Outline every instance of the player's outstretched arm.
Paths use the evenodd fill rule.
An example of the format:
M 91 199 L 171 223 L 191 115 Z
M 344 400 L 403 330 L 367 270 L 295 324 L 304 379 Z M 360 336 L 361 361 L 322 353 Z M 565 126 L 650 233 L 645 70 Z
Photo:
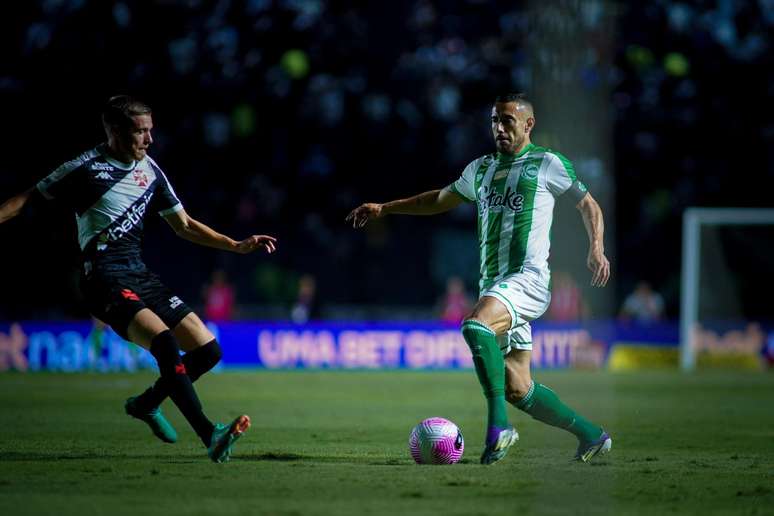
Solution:
M 0 224 L 5 222 L 17 216 L 28 201 L 33 191 L 33 187 L 23 192 L 12 197 L 2 204 L 0 206 Z
M 388 214 L 433 215 L 449 211 L 463 202 L 462 197 L 446 189 L 425 192 L 409 198 L 391 201 L 383 204 L 373 203 L 366 203 L 356 208 L 344 219 L 352 224 L 354 228 L 361 228 L 371 219 L 381 217 Z
M 587 265 L 592 274 L 591 286 L 604 287 L 607 283 L 610 276 L 610 264 L 604 253 L 604 223 L 602 211 L 598 204 L 589 192 L 575 205 L 582 217 L 589 239 L 590 246 L 587 258 Z
M 197 244 L 224 250 L 245 254 L 252 252 L 258 249 L 262 249 L 269 253 L 273 253 L 276 249 L 277 238 L 266 235 L 253 235 L 241 241 L 237 241 L 225 235 L 221 234 L 204 224 L 191 217 L 183 210 L 164 216 L 167 222 L 180 237 Z

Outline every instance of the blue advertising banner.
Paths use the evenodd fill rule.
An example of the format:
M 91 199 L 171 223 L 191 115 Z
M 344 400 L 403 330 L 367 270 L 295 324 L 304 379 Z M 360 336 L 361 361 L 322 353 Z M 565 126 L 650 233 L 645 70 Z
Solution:
M 222 345 L 224 356 L 218 368 L 301 369 L 401 369 L 424 370 L 473 368 L 471 356 L 457 326 L 438 323 L 314 323 L 302 325 L 267 322 L 233 322 L 207 325 Z M 676 368 L 678 364 L 678 328 L 675 322 L 643 326 L 608 321 L 597 321 L 580 324 L 559 324 L 539 321 L 533 324 L 532 366 L 537 369 L 586 368 L 607 368 L 618 371 L 659 367 Z M 0 371 L 53 371 L 70 372 L 89 371 L 104 372 L 156 370 L 156 361 L 146 350 L 123 340 L 108 327 L 90 322 L 57 323 L 51 322 L 20 322 L 16 323 L 0 323 Z M 774 365 L 774 327 L 748 324 L 741 327 L 698 328 L 695 338 L 699 365 L 731 365 L 758 368 Z
M 470 352 L 457 327 L 435 323 L 316 323 L 301 325 L 274 323 L 239 322 L 208 325 L 220 342 L 224 352 L 221 367 L 241 367 L 271 369 L 315 368 L 322 369 L 466 369 L 473 367 Z M 23 322 L 0 325 L 0 371 L 132 371 L 155 368 L 155 360 L 147 351 L 123 340 L 107 327 L 86 322 L 64 323 Z M 590 330 L 572 325 L 536 325 L 533 334 L 533 365 L 538 368 L 603 367 L 608 347 L 607 338 L 593 338 Z M 603 325 L 597 332 L 604 337 Z
M 104 372 L 133 371 L 147 369 L 156 369 L 156 359 L 147 351 L 140 347 L 125 341 L 109 328 L 87 322 L 73 323 L 23 323 L 0 324 L 0 371 L 12 370 L 23 371 L 51 371 L 72 372 L 89 371 Z

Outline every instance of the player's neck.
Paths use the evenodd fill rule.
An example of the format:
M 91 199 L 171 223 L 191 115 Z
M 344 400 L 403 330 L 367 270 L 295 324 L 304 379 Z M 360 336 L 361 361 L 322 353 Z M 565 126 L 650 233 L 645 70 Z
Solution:
M 522 142 L 520 146 L 518 147 L 514 153 L 517 157 L 518 156 L 524 152 L 527 148 L 532 146 L 532 143 L 530 139 L 529 135 L 527 135 Z
M 134 164 L 135 161 L 130 154 L 122 152 L 116 148 L 115 143 L 110 141 L 104 145 L 105 153 L 112 159 L 128 166 Z
M 525 152 L 528 148 L 532 146 L 532 142 L 527 138 L 525 138 L 521 145 L 512 152 L 504 153 L 505 152 L 500 152 L 501 155 L 513 157 L 518 157 Z

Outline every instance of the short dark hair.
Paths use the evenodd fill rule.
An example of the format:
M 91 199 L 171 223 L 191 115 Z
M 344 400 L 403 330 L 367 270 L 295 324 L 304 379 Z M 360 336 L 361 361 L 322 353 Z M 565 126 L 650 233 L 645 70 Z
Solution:
M 496 96 L 495 101 L 497 103 L 521 102 L 530 103 L 526 98 L 526 93 L 506 93 L 502 94 Z
M 123 128 L 129 127 L 133 124 L 132 117 L 140 115 L 149 115 L 153 112 L 148 105 L 127 95 L 116 95 L 109 99 L 103 108 L 102 113 L 102 120 L 106 128 L 116 126 Z
M 503 103 L 516 102 L 520 106 L 527 109 L 534 114 L 534 107 L 530 100 L 529 101 L 525 93 L 507 93 L 499 95 L 495 98 L 495 103 Z

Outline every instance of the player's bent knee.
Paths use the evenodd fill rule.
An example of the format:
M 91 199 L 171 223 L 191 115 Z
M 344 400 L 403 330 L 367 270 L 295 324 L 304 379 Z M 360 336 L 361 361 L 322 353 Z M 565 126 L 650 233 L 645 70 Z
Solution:
M 515 404 L 522 400 L 529 392 L 531 381 L 529 378 L 524 379 L 513 379 L 506 382 L 505 396 L 507 401 L 512 404 Z
M 486 321 L 482 320 L 481 318 L 477 318 L 474 314 L 471 314 L 471 315 L 463 319 L 460 328 L 464 329 L 468 323 L 474 323 L 482 325 L 488 328 L 489 328 L 489 326 Z
M 483 326 L 494 333 L 496 335 L 503 335 L 508 329 L 507 325 L 503 325 L 498 321 L 493 321 L 479 315 L 479 314 L 474 313 L 464 319 L 461 325 L 461 331 L 464 331 L 468 323 L 474 323 Z
M 208 356 L 210 360 L 211 368 L 218 364 L 221 360 L 223 355 L 222 350 L 217 340 L 215 338 L 205 346 L 208 348 Z
M 193 365 L 196 372 L 200 375 L 210 370 L 218 364 L 222 358 L 223 354 L 217 339 L 212 340 L 201 346 L 186 354 L 187 361 Z

